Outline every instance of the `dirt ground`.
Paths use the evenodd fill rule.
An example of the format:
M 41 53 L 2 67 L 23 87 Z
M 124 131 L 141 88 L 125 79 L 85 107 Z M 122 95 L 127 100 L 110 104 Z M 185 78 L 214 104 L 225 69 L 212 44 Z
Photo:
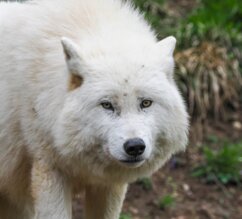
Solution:
M 151 177 L 152 183 L 152 188 L 144 188 L 144 185 L 138 182 L 130 185 L 123 207 L 123 212 L 132 216 L 132 219 L 242 219 L 242 185 L 233 185 L 225 186 L 219 183 L 211 184 L 210 185 L 205 183 L 199 179 L 191 176 L 191 171 L 202 159 L 201 152 L 201 148 L 200 144 L 194 145 L 191 143 L 186 153 L 177 155 L 155 174 Z M 213 124 L 209 125 L 206 131 L 208 136 L 218 136 L 219 138 L 228 139 L 233 142 L 242 138 L 242 130 L 235 128 L 232 121 L 227 124 Z M 80 197 L 74 200 L 74 219 L 82 219 L 83 206 L 81 198 Z M 168 207 L 164 209 L 160 209 L 159 204 L 159 200 L 166 195 L 172 195 L 174 199 L 173 203 Z

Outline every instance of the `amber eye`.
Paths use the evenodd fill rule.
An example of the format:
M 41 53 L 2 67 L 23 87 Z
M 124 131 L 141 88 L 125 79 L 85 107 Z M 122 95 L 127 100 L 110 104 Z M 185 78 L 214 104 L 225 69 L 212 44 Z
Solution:
M 147 108 L 151 106 L 153 102 L 150 100 L 143 100 L 141 103 L 141 108 Z
M 107 101 L 103 102 L 101 104 L 104 109 L 108 110 L 112 110 L 113 112 L 114 109 L 111 103 Z

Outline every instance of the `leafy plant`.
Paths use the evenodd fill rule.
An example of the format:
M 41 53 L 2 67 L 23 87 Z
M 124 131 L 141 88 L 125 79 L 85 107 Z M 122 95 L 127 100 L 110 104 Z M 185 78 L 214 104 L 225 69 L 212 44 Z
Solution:
M 204 178 L 206 182 L 216 182 L 218 181 L 224 184 L 229 184 L 227 183 L 234 182 L 238 183 L 241 181 L 242 159 L 242 143 L 237 143 L 239 144 L 225 144 L 222 149 L 221 149 L 217 151 L 212 150 L 207 147 L 204 148 L 203 153 L 205 158 L 205 162 L 201 165 L 195 168 L 193 171 L 192 175 L 196 177 L 200 177 Z
M 174 206 L 175 202 L 175 198 L 171 195 L 168 194 L 168 195 L 163 196 L 159 201 L 158 205 L 159 207 L 159 208 L 163 210 L 168 208 Z
M 242 2 L 239 0 L 224 0 L 219 2 L 207 0 L 201 0 L 200 5 L 187 19 L 183 21 L 180 29 L 178 32 L 177 36 L 182 43 L 181 46 L 186 48 L 192 46 L 196 46 L 202 40 L 212 40 L 219 41 L 228 45 L 237 44 L 239 45 L 242 41 L 242 32 L 241 34 L 242 27 L 242 23 L 240 22 L 242 18 Z
M 151 178 L 145 177 L 146 178 L 142 178 L 137 181 L 137 183 L 141 185 L 143 188 L 143 189 L 147 190 L 151 190 L 153 186 L 152 187 L 152 182 Z
M 132 217 L 128 214 L 125 213 L 121 213 L 120 217 L 118 218 L 121 219 L 132 219 Z

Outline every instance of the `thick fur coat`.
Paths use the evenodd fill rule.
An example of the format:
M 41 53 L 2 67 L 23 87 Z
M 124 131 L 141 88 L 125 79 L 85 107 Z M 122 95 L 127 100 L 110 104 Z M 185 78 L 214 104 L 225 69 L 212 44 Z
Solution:
M 118 219 L 127 185 L 139 177 L 151 174 L 163 165 L 172 154 L 185 148 L 187 141 L 188 118 L 184 104 L 173 78 L 175 38 L 171 36 L 159 42 L 154 33 L 143 17 L 130 3 L 117 0 L 37 0 L 24 3 L 0 3 L 0 219 L 71 219 L 71 201 L 74 194 L 84 189 L 86 194 L 85 219 Z

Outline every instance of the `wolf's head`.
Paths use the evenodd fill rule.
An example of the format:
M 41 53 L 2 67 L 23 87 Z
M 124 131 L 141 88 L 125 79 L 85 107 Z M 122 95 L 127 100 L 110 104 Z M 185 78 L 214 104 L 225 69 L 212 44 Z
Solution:
M 134 46 L 130 44 L 130 47 L 119 45 L 113 45 L 108 48 L 97 50 L 84 54 L 79 46 L 69 39 L 63 37 L 62 44 L 64 49 L 69 77 L 69 89 L 63 110 L 59 117 L 58 128 L 56 132 L 56 142 L 61 154 L 81 155 L 83 162 L 95 163 L 102 166 L 141 170 L 148 166 L 159 166 L 167 160 L 172 153 L 184 149 L 187 143 L 188 118 L 183 101 L 174 82 L 173 75 L 174 64 L 173 53 L 176 41 L 174 37 L 169 37 L 153 45 Z M 153 165 L 154 161 L 158 165 Z

